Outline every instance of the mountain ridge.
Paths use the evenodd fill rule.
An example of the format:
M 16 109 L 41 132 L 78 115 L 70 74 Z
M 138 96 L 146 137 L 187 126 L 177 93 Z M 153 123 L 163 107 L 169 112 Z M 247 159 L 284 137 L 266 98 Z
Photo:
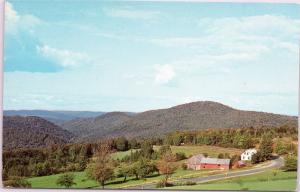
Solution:
M 105 123 L 100 116 L 96 124 L 95 123 L 91 125 L 91 119 L 87 121 L 83 119 L 77 120 L 73 120 L 72 123 L 66 122 L 62 125 L 63 128 L 73 133 L 80 132 L 83 134 L 85 139 L 125 136 L 130 137 L 144 137 L 159 136 L 167 134 L 173 131 L 192 130 L 215 128 L 238 128 L 268 126 L 277 127 L 286 124 L 291 124 L 296 126 L 298 117 L 264 112 L 250 111 L 235 109 L 231 107 L 217 102 L 209 101 L 199 101 L 179 105 L 164 109 L 159 109 L 146 111 L 129 116 L 124 117 L 123 112 L 119 112 L 120 119 L 117 117 L 106 119 Z M 94 136 L 89 138 L 88 134 Z M 113 112 L 107 115 L 110 116 Z
M 28 148 L 45 147 L 54 144 L 65 144 L 72 141 L 75 137 L 70 131 L 65 130 L 51 122 L 48 121 L 40 117 L 32 116 L 23 117 L 21 116 L 3 116 L 3 145 L 4 149 L 23 148 Z

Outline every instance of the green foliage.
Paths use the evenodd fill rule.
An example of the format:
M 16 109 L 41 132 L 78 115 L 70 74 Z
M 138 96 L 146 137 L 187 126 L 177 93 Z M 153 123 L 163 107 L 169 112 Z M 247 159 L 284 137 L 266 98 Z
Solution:
M 272 137 L 268 134 L 264 135 L 263 136 L 260 143 L 259 150 L 261 154 L 261 157 L 263 161 L 270 159 L 272 155 L 273 149 L 272 144 L 273 146 Z
M 20 177 L 14 177 L 11 179 L 3 182 L 3 185 L 6 187 L 24 188 L 30 188 L 31 186 L 31 184 L 27 181 L 24 179 Z
M 88 177 L 95 180 L 95 181 L 99 182 L 102 187 L 103 188 L 104 188 L 105 182 L 114 178 L 114 165 L 110 156 L 111 152 L 109 144 L 105 143 L 103 143 L 98 147 L 98 151 L 96 155 L 96 159 L 95 162 L 89 164 L 87 169 Z
M 119 151 L 124 151 L 128 150 L 128 142 L 126 138 L 124 137 L 120 137 L 118 138 L 117 138 L 115 142 L 117 143 L 115 143 L 116 145 L 116 149 Z
M 275 153 L 279 154 L 277 155 L 282 155 L 287 153 L 287 147 L 286 146 L 282 141 L 278 140 L 276 143 L 275 147 L 274 151 L 275 149 Z
M 57 179 L 56 183 L 57 185 L 67 187 L 65 188 L 70 188 L 72 186 L 77 184 L 74 181 L 74 176 L 75 178 L 74 174 L 70 173 L 67 173 L 62 175 Z
M 162 155 L 168 152 L 172 152 L 171 149 L 170 145 L 164 145 L 160 147 L 159 150 L 159 154 Z
M 256 154 L 252 155 L 251 162 L 252 164 L 256 164 L 264 161 L 264 158 L 261 152 L 259 150 Z
M 141 156 L 146 158 L 151 159 L 151 155 L 154 153 L 153 146 L 150 141 L 146 141 L 148 140 L 144 141 L 141 145 L 141 149 L 140 152 Z
M 187 158 L 184 152 L 179 152 L 175 154 L 176 158 L 177 162 L 178 161 L 182 160 L 187 159 Z
M 128 143 L 130 148 L 132 149 L 136 149 L 140 148 L 140 144 L 138 143 L 136 139 L 132 139 L 128 141 L 130 143 Z
M 187 170 L 187 164 L 186 163 L 182 163 L 181 166 L 181 167 L 183 170 Z
M 297 171 L 297 156 L 293 155 L 289 155 L 285 160 L 285 166 L 282 168 L 286 171 Z

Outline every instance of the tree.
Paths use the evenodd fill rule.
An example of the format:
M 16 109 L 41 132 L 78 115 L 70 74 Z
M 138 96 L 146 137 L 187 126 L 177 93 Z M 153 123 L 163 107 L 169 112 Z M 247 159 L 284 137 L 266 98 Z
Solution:
M 111 158 L 110 156 L 111 152 L 110 145 L 107 143 L 104 143 L 100 144 L 98 151 L 96 155 L 96 159 L 94 163 L 89 164 L 87 171 L 89 177 L 99 182 L 102 187 L 103 190 L 104 188 L 105 182 L 113 178 L 114 176 L 114 170 Z
M 158 170 L 157 169 L 155 165 L 148 160 L 144 158 L 141 158 L 138 163 L 138 167 L 137 172 L 140 178 L 145 178 L 149 175 L 153 174 L 153 173 Z
M 275 146 L 275 151 L 278 155 L 282 155 L 287 153 L 287 148 L 285 144 L 284 146 L 284 143 L 278 139 Z
M 261 162 L 264 161 L 263 157 L 260 151 L 259 150 L 256 154 L 252 155 L 251 162 L 252 164 L 256 164 Z
M 297 157 L 293 155 L 289 155 L 286 159 L 285 162 L 285 166 L 282 168 L 286 171 L 297 171 Z
M 119 137 L 118 139 L 117 137 L 116 144 L 116 149 L 119 151 L 124 151 L 128 150 L 128 142 L 126 138 L 124 137 Z
M 146 141 L 144 141 L 141 146 L 140 154 L 144 157 L 150 159 L 153 152 L 154 152 L 153 147 L 151 143 L 152 142 Z
M 74 181 L 74 176 L 75 178 L 74 174 L 70 173 L 67 173 L 62 175 L 57 179 L 56 183 L 57 185 L 67 187 L 65 188 L 70 188 L 72 186 L 77 184 Z
M 136 139 L 132 139 L 128 141 L 130 142 L 128 143 L 130 148 L 132 149 L 136 149 L 140 147 L 139 144 Z
M 176 169 L 176 165 L 174 163 L 176 160 L 176 156 L 171 153 L 166 153 L 158 163 L 157 166 L 160 173 L 165 175 L 163 182 L 163 185 L 166 187 L 169 179 Z
M 3 184 L 6 188 L 7 187 L 24 188 L 29 188 L 31 187 L 31 183 L 30 183 L 26 180 L 20 177 L 15 177 L 10 180 L 4 181 Z
M 187 158 L 184 152 L 179 152 L 175 154 L 177 162 L 178 161 L 183 160 Z
M 130 172 L 131 174 L 130 166 L 126 166 L 128 165 L 124 166 L 123 166 L 118 169 L 118 172 L 119 176 L 123 176 L 124 178 L 123 182 L 126 182 L 127 177 L 131 175 Z
M 270 159 L 270 158 L 272 155 L 273 150 L 272 145 L 273 144 L 272 141 L 272 137 L 269 135 L 263 135 L 263 136 L 260 143 L 259 150 L 261 154 L 262 160 L 264 161 Z
M 173 144 L 177 146 L 180 146 L 182 142 L 182 140 L 183 140 L 181 135 L 179 133 L 175 133 L 173 136 Z
M 172 152 L 171 151 L 170 145 L 164 145 L 160 147 L 159 150 L 159 154 L 163 155 L 164 154 L 168 152 Z

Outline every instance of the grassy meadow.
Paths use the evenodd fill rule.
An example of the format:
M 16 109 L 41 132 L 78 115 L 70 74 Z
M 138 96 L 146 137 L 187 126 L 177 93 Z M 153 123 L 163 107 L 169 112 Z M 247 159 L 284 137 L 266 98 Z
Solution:
M 195 185 L 187 186 L 179 186 L 169 187 L 166 189 L 174 189 L 197 190 L 254 190 L 277 191 L 295 191 L 297 182 L 297 172 L 290 172 L 278 171 L 275 176 L 273 171 L 267 171 L 267 172 L 256 174 L 235 178 L 230 179 L 222 180 L 206 183 L 200 183 Z

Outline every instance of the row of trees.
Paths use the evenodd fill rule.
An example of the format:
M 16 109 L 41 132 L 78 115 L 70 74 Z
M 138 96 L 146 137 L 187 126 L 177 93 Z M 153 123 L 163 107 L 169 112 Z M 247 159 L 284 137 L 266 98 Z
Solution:
M 287 136 L 293 136 L 297 134 L 297 127 L 286 125 L 279 127 L 261 127 L 257 128 L 249 127 L 251 128 L 229 129 L 211 129 L 196 131 L 187 131 L 181 132 L 177 131 L 168 135 L 163 139 L 156 139 L 156 144 L 160 144 L 163 143 L 171 145 L 181 145 L 182 143 L 189 144 L 198 144 L 213 145 L 225 147 L 231 147 L 244 149 L 254 147 L 254 144 L 259 142 L 259 138 L 260 138 L 264 135 L 268 135 L 272 138 Z
M 90 158 L 94 155 L 101 142 L 97 142 L 91 143 L 79 143 L 63 145 L 53 145 L 47 148 L 40 149 L 40 148 L 31 148 L 3 151 L 3 179 L 8 181 L 9 177 L 18 177 L 41 176 L 54 174 L 63 172 L 74 171 L 81 171 L 85 170 Z M 111 151 L 124 151 L 130 149 L 137 149 L 141 147 L 141 144 L 135 139 L 131 139 L 129 140 L 124 137 L 112 139 L 106 140 L 109 146 Z

